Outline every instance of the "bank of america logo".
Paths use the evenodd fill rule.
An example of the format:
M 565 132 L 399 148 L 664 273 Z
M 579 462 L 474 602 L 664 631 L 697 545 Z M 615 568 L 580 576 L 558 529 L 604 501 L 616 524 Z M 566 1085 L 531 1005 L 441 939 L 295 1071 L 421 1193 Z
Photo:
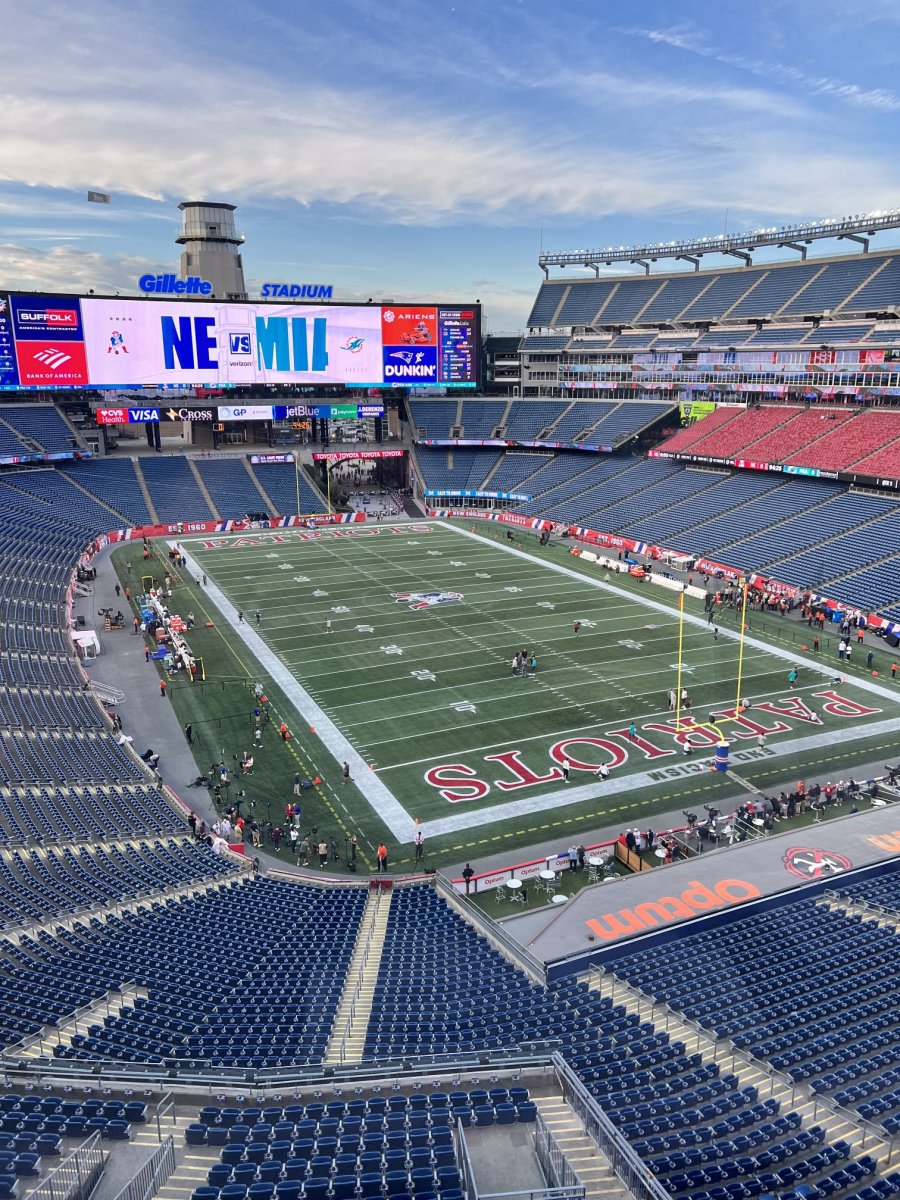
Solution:
M 66 363 L 71 362 L 71 356 L 63 351 L 52 348 L 48 348 L 34 355 L 34 359 L 43 363 L 53 370 L 59 369 Z

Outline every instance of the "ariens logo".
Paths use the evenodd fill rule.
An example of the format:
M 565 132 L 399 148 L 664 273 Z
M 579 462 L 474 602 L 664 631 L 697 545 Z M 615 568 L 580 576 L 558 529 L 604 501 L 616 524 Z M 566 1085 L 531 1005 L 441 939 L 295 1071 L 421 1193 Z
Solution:
M 162 294 L 200 296 L 210 296 L 212 292 L 212 284 L 198 277 L 192 276 L 184 280 L 179 279 L 173 274 L 161 274 L 157 275 L 147 274 L 140 277 L 138 284 L 140 290 L 146 294 Z

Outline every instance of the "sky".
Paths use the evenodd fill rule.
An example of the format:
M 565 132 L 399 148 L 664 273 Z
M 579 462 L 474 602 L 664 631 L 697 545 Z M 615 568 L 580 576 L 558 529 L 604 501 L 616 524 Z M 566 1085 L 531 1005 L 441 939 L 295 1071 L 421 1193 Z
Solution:
M 482 301 L 489 333 L 522 330 L 542 278 L 538 252 L 678 239 L 900 207 L 900 87 L 895 70 L 900 11 L 898 0 L 759 0 L 743 6 L 704 0 L 569 0 L 564 6 L 547 0 L 316 0 L 61 2 L 0 1 L 3 54 L 0 91 L 0 287 L 135 292 L 140 273 L 177 268 L 181 199 L 234 202 L 250 296 L 266 281 L 332 283 L 335 299 Z M 111 193 L 110 207 L 86 203 L 87 188 Z M 882 234 L 873 245 L 897 244 Z

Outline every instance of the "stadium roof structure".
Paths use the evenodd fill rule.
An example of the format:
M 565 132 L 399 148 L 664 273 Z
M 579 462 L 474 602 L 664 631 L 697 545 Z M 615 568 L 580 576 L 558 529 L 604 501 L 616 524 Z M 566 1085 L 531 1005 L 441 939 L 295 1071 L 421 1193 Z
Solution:
M 796 250 L 805 261 L 808 247 L 814 240 L 825 239 L 849 240 L 862 244 L 864 252 L 868 251 L 870 238 L 877 233 L 900 228 L 900 209 L 813 221 L 801 224 L 765 228 L 738 234 L 719 234 L 710 237 L 663 243 L 649 243 L 627 247 L 611 247 L 540 254 L 538 264 L 549 279 L 549 267 L 581 266 L 592 270 L 599 276 L 599 267 L 621 263 L 641 266 L 649 276 L 652 264 L 663 258 L 689 262 L 698 270 L 702 256 L 709 254 L 729 255 L 741 259 L 747 267 L 752 265 L 752 252 L 764 247 Z

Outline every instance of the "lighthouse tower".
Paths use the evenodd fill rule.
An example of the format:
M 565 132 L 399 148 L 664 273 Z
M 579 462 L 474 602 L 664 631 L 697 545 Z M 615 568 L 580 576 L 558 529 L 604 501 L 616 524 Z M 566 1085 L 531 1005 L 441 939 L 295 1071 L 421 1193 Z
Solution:
M 176 240 L 182 247 L 180 270 L 182 278 L 197 276 L 211 283 L 213 295 L 218 299 L 247 300 L 247 295 L 240 249 L 245 238 L 236 234 L 234 217 L 235 205 L 224 203 L 195 201 L 178 204 L 183 216 L 183 230 Z

